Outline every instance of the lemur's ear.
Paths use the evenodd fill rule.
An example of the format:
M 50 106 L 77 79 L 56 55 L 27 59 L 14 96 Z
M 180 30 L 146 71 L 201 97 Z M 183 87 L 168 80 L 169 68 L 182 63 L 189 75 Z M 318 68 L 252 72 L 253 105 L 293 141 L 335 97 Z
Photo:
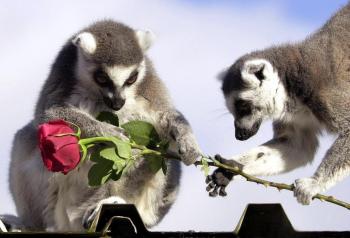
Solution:
M 152 31 L 148 30 L 142 31 L 144 30 L 138 30 L 135 32 L 136 36 L 136 37 L 140 46 L 143 51 L 144 52 L 145 52 L 150 48 L 153 43 L 155 39 L 155 35 Z
M 270 62 L 264 59 L 254 59 L 250 60 L 247 60 L 244 64 L 242 68 L 241 73 L 242 79 L 250 85 L 254 87 L 258 87 L 262 85 L 263 81 L 271 79 L 275 77 L 274 75 L 275 75 L 273 67 Z
M 223 69 L 218 73 L 216 77 L 219 81 L 223 81 L 228 72 L 227 72 L 229 68 L 225 68 Z
M 256 78 L 260 80 L 260 81 L 265 79 L 264 71 L 265 67 L 265 64 L 263 63 L 259 63 L 261 64 L 248 64 L 247 67 L 247 71 L 249 74 L 253 74 L 257 77 Z
M 92 55 L 95 52 L 97 45 L 96 41 L 93 35 L 94 34 L 92 34 L 88 32 L 84 32 L 80 33 L 76 36 L 73 38 L 72 43 L 81 49 L 84 53 L 88 55 Z

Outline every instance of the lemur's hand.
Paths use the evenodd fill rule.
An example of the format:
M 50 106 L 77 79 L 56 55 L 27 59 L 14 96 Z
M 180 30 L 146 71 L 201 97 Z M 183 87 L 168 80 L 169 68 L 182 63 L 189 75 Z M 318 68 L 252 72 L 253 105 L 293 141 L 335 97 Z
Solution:
M 186 134 L 178 138 L 177 142 L 178 146 L 178 151 L 182 161 L 185 163 L 183 164 L 189 165 L 194 164 L 197 159 L 201 157 L 202 154 L 195 138 L 192 134 Z
M 236 174 L 228 171 L 227 170 L 222 168 L 218 168 L 210 175 L 206 178 L 206 182 L 208 185 L 206 189 L 209 193 L 209 196 L 215 197 L 218 195 L 222 196 L 226 196 L 227 194 L 225 190 L 227 186 Z M 233 160 L 228 160 L 223 158 L 219 155 L 215 155 L 215 159 L 221 163 L 224 164 L 234 167 L 237 167 L 242 168 L 242 165 L 237 162 Z
M 294 195 L 297 199 L 298 202 L 304 205 L 309 205 L 316 194 L 322 191 L 321 187 L 319 183 L 315 178 L 311 177 L 312 178 L 307 178 L 297 179 L 295 182 Z
M 112 136 L 120 138 L 122 140 L 128 140 L 128 138 L 127 134 L 123 128 L 117 127 L 105 122 L 100 122 L 100 128 L 99 132 L 101 136 Z

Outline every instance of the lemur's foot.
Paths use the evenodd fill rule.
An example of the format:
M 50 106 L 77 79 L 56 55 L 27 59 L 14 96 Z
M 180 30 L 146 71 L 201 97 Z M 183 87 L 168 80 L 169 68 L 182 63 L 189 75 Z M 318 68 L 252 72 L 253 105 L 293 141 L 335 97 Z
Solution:
M 314 178 L 310 177 L 311 178 L 307 178 L 297 179 L 295 182 L 294 195 L 297 199 L 298 202 L 304 205 L 308 205 L 311 203 L 312 199 L 315 195 L 321 191 L 321 186 L 320 186 L 318 181 Z
M 93 222 L 95 218 L 103 204 L 124 204 L 126 203 L 125 200 L 117 196 L 113 196 L 106 198 L 99 201 L 95 206 L 91 208 L 86 211 L 83 217 L 83 221 L 82 221 L 84 229 L 89 229 Z

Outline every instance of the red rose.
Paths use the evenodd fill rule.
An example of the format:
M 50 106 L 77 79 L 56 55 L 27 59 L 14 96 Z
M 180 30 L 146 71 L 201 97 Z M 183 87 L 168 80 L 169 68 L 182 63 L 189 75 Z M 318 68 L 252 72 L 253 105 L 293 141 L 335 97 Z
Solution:
M 41 155 L 45 166 L 51 171 L 56 172 L 61 172 L 64 174 L 66 174 L 77 166 L 81 159 L 80 152 L 80 148 L 78 143 L 78 139 L 73 130 L 68 123 L 62 120 L 58 120 L 56 121 L 52 121 L 39 125 L 38 131 L 39 141 L 39 147 L 41 151 Z

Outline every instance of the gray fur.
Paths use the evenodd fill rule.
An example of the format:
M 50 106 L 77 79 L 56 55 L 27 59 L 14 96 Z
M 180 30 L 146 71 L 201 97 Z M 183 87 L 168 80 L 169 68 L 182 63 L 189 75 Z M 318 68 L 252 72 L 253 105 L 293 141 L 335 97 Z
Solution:
M 82 30 L 81 32 L 90 32 L 96 37 L 98 46 L 93 58 L 94 62 L 97 64 L 105 63 L 109 65 L 129 65 L 137 63 L 141 61 L 143 57 L 143 53 L 140 47 L 137 43 L 137 40 L 134 33 L 134 30 L 123 24 L 115 24 L 115 22 L 111 20 L 104 21 L 100 21 Z
M 179 150 L 185 164 L 192 164 L 200 154 L 199 148 L 189 125 L 185 119 L 177 120 L 184 117 L 173 106 L 165 86 L 157 76 L 150 61 L 144 54 L 140 47 L 133 30 L 125 25 L 111 21 L 100 21 L 79 32 L 88 32 L 94 35 L 98 47 L 93 54 L 87 55 L 79 46 L 79 41 L 76 46 L 72 41 L 76 35 L 69 40 L 58 55 L 52 67 L 50 74 L 43 87 L 35 111 L 34 119 L 23 128 L 17 132 L 13 144 L 10 172 L 10 187 L 16 206 L 18 215 L 26 230 L 73 231 L 80 231 L 84 229 L 83 225 L 89 224 L 93 218 L 91 214 L 98 209 L 99 204 L 105 202 L 114 202 L 122 200 L 128 203 L 134 203 L 138 209 L 146 225 L 150 227 L 158 223 L 166 214 L 175 200 L 178 190 L 181 170 L 179 161 L 171 160 L 167 161 L 168 169 L 166 176 L 160 171 L 156 174 L 152 173 L 146 161 L 141 159 L 128 174 L 116 182 L 110 182 L 98 188 L 90 188 L 87 184 L 87 173 L 92 163 L 87 162 L 67 175 L 49 172 L 43 165 L 37 146 L 37 126 L 42 123 L 57 119 L 63 119 L 79 126 L 82 131 L 82 137 L 90 137 L 103 135 L 125 137 L 124 132 L 112 125 L 100 122 L 95 119 L 99 112 L 108 110 L 118 114 L 121 123 L 131 120 L 144 120 L 154 124 L 163 139 L 170 139 L 172 148 Z M 99 87 L 94 80 L 93 72 L 98 68 L 105 70 L 117 67 L 114 74 L 118 75 L 118 70 L 127 67 L 136 67 L 140 72 L 136 81 L 131 85 L 113 85 L 109 87 Z M 123 98 L 125 102 L 119 111 L 114 111 L 104 101 L 100 92 L 106 90 Z M 118 82 L 122 80 L 109 78 L 109 82 Z
M 350 174 L 350 114 L 349 110 L 350 94 L 350 2 L 339 11 L 318 31 L 300 43 L 277 46 L 245 55 L 239 59 L 232 65 L 223 78 L 223 84 L 222 89 L 225 96 L 228 108 L 235 117 L 236 138 L 245 140 L 254 135 L 257 131 L 262 120 L 270 119 L 274 120 L 274 139 L 242 155 L 233 157 L 244 165 L 244 171 L 254 175 L 267 175 L 285 172 L 304 165 L 312 160 L 318 145 L 317 137 L 322 130 L 337 134 L 338 138 L 328 151 L 320 166 L 311 178 L 300 179 L 296 181 L 295 197 L 303 204 L 309 204 L 312 198 L 316 193 L 324 191 Z M 240 106 L 236 102 L 245 100 L 244 106 Z M 272 70 L 266 69 L 271 64 Z

